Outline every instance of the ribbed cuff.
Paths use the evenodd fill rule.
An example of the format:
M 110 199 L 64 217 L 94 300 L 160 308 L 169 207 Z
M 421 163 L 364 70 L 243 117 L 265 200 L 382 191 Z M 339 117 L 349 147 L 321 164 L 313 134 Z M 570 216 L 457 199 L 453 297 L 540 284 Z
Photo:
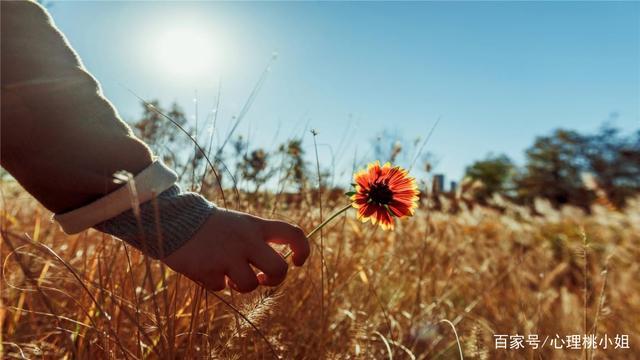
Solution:
M 161 259 L 169 255 L 179 248 L 192 238 L 196 232 L 216 209 L 215 205 L 198 194 L 189 192 L 182 192 L 179 186 L 174 185 L 153 199 L 141 204 L 139 217 L 130 209 L 112 218 L 95 225 L 94 228 L 102 232 L 108 233 L 125 241 L 151 257 Z

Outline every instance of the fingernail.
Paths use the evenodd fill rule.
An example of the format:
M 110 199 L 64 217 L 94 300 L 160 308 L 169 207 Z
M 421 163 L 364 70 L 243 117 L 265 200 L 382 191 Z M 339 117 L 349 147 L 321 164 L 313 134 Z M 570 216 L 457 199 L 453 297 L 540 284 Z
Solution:
M 265 283 L 266 283 L 267 279 L 266 275 L 263 273 L 258 273 L 256 276 L 259 283 L 262 285 Z

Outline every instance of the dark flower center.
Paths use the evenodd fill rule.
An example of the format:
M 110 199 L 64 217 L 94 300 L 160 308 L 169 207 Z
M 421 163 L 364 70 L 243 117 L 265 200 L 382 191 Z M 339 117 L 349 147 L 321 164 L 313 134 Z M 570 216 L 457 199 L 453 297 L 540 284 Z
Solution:
M 389 188 L 388 184 L 375 182 L 377 183 L 372 184 L 369 191 L 369 201 L 377 203 L 383 205 L 389 204 L 393 198 L 393 192 Z

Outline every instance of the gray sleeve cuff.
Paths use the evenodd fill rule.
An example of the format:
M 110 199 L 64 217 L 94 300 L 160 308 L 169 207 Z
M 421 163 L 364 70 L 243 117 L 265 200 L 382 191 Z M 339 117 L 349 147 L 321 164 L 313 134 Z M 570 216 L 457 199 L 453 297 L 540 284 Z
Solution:
M 123 240 L 153 258 L 161 259 L 169 255 L 190 240 L 196 232 L 216 209 L 215 205 L 198 194 L 190 192 L 182 192 L 179 186 L 174 185 L 153 199 L 140 205 L 140 218 L 136 217 L 132 209 L 126 211 L 94 226 L 97 230 L 110 234 Z

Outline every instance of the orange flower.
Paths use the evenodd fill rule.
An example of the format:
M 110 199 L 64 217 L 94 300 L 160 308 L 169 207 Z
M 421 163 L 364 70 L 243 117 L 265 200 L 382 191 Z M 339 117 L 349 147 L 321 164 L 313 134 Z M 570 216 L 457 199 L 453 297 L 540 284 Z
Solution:
M 371 221 L 374 225 L 378 224 L 385 230 L 394 228 L 394 217 L 412 216 L 417 205 L 419 192 L 414 178 L 409 176 L 407 171 L 398 166 L 393 167 L 387 162 L 381 168 L 380 163 L 377 161 L 369 164 L 367 170 L 362 170 L 354 175 L 355 192 L 351 193 L 352 206 L 358 210 L 357 218 L 364 222 Z

